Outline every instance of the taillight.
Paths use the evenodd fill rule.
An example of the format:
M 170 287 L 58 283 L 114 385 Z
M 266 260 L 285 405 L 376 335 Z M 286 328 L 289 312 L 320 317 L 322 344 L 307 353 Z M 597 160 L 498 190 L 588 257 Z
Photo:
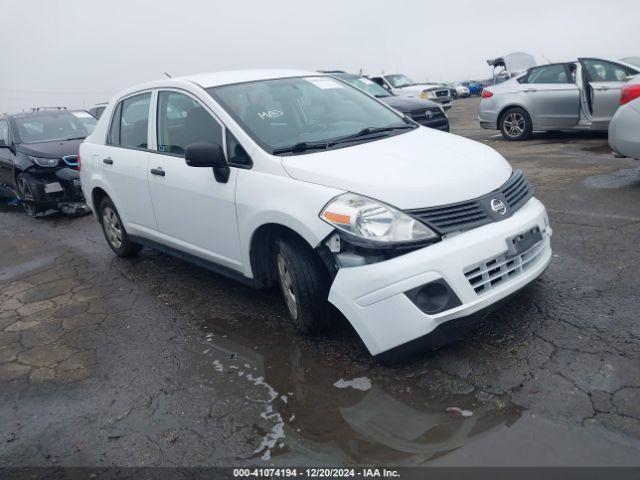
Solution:
M 493 96 L 493 93 L 490 91 L 486 89 L 485 88 L 482 92 L 481 97 L 484 98 L 489 98 Z
M 78 150 L 77 159 L 77 170 L 80 171 L 81 171 L 81 158 L 80 153 Z
M 627 85 L 623 87 L 621 91 L 620 104 L 623 105 L 639 97 L 640 97 L 640 84 L 634 84 L 632 85 Z

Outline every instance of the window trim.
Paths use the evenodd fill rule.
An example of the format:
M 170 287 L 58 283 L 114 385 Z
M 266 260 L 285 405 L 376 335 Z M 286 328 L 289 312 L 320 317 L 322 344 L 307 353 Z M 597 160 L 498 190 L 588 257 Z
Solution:
M 108 127 L 106 131 L 105 146 L 145 152 L 154 151 L 149 148 L 149 123 L 148 123 L 147 134 L 147 148 L 142 148 L 126 146 L 119 144 L 110 143 L 110 137 L 111 127 L 113 123 L 115 114 L 122 102 L 128 99 L 146 94 L 150 94 L 151 96 L 150 101 L 148 122 L 150 122 L 152 118 L 153 97 L 154 89 L 147 89 L 139 91 L 121 97 L 115 102 L 115 106 L 112 111 Z M 121 123 L 118 128 L 119 130 L 119 137 L 121 137 Z M 121 116 L 120 114 L 119 122 L 121 122 Z
M 248 170 L 252 169 L 254 164 L 252 156 L 247 152 L 247 150 L 233 133 L 230 129 L 225 128 L 224 143 L 225 143 L 224 150 L 228 165 L 237 168 Z M 247 165 L 235 163 L 230 161 L 230 157 L 228 151 L 228 135 L 231 135 L 235 140 L 243 149 L 247 155 L 251 163 Z

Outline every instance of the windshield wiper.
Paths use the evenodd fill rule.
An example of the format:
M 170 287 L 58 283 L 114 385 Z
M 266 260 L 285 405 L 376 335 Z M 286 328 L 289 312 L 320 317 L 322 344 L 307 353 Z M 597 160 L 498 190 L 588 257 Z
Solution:
M 294 145 L 277 148 L 272 151 L 272 155 L 276 155 L 284 153 L 302 153 L 309 150 L 324 149 L 328 148 L 329 144 L 325 142 L 301 142 Z
M 353 141 L 372 134 L 390 132 L 390 131 L 412 129 L 417 127 L 414 125 L 404 124 L 406 125 L 391 126 L 387 127 L 367 127 L 354 134 L 339 138 L 331 142 L 329 146 L 345 142 Z
M 87 138 L 84 136 L 80 136 L 82 137 L 76 137 L 66 138 L 62 140 L 64 141 L 81 140 Z

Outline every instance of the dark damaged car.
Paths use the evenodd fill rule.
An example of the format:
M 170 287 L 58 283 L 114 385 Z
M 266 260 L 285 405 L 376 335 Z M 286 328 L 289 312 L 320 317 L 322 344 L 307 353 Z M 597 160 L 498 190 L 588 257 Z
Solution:
M 0 117 L 0 196 L 19 201 L 28 215 L 33 216 L 52 210 L 56 210 L 68 215 L 80 215 L 88 212 L 80 187 L 78 150 L 81 143 L 93 130 L 97 121 L 90 113 L 82 110 L 71 111 L 65 110 L 49 110 L 15 114 Z

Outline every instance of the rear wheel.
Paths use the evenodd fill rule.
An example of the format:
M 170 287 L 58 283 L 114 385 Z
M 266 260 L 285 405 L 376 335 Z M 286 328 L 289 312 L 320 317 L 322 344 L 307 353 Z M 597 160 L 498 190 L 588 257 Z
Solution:
M 120 257 L 133 257 L 141 250 L 142 246 L 130 239 L 124 227 L 116 208 L 110 198 L 107 197 L 102 200 L 99 210 L 99 217 L 105 237 L 111 249 Z
M 312 334 L 320 332 L 328 327 L 330 323 L 330 312 L 328 303 L 329 279 L 326 271 L 315 251 L 300 239 L 292 238 L 277 238 L 275 245 L 273 262 L 275 277 L 278 281 L 291 319 L 299 331 L 305 334 Z
M 18 175 L 17 180 L 17 190 L 27 216 L 34 217 L 42 211 L 31 202 L 37 201 L 37 188 L 31 176 L 27 174 L 23 173 Z
M 515 141 L 524 140 L 530 137 L 532 132 L 532 123 L 529 115 L 523 108 L 513 108 L 506 111 L 502 116 L 500 123 L 500 129 L 504 138 L 511 141 Z

